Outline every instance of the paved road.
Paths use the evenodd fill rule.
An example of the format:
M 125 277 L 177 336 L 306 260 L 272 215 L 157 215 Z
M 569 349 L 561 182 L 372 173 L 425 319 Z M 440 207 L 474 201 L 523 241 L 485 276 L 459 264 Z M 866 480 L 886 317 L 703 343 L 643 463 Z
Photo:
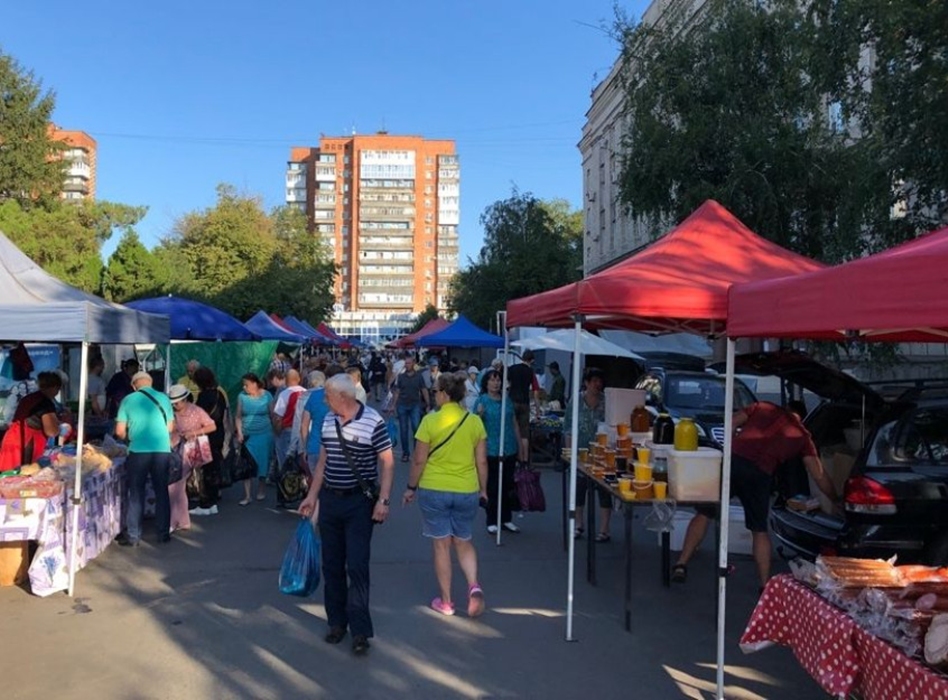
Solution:
M 332 648 L 322 641 L 325 629 L 321 590 L 307 601 L 281 595 L 275 583 L 282 554 L 296 524 L 294 516 L 257 503 L 240 509 L 234 488 L 226 492 L 220 515 L 194 519 L 194 528 L 162 546 L 146 544 L 135 551 L 113 546 L 78 575 L 75 601 L 59 594 L 42 600 L 19 588 L 0 589 L 0 676 L 5 700 L 29 699 L 260 698 L 625 698 L 713 698 L 715 649 L 715 596 L 710 545 L 694 560 L 687 585 L 661 588 L 656 537 L 635 524 L 635 628 L 630 635 L 621 624 L 622 535 L 600 548 L 599 587 L 590 587 L 583 577 L 584 542 L 577 549 L 575 642 L 565 642 L 566 559 L 559 532 L 559 474 L 544 471 L 543 480 L 550 510 L 518 520 L 523 534 L 509 535 L 499 549 L 481 528 L 477 540 L 488 611 L 480 620 L 443 617 L 425 607 L 436 592 L 428 544 L 420 535 L 420 516 L 415 508 L 394 507 L 391 521 L 378 529 L 374 538 L 372 603 L 377 635 L 367 659 L 353 658 L 347 643 Z M 727 628 L 728 698 L 793 698 L 824 697 L 786 649 L 772 649 L 745 657 L 736 645 L 757 596 L 752 561 L 740 558 L 730 584 Z M 404 485 L 408 466 L 399 464 L 396 485 Z

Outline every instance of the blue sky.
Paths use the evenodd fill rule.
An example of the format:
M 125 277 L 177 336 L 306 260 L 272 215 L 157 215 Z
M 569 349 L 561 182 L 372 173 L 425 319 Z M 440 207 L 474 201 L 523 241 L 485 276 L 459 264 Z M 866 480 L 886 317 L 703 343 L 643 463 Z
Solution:
M 313 0 L 168 0 L 158 3 L 91 1 L 80 4 L 48 1 L 7 3 L 0 29 L 0 50 L 12 55 L 57 94 L 56 122 L 63 128 L 85 130 L 99 142 L 97 195 L 101 199 L 150 207 L 137 230 L 149 248 L 170 232 L 176 219 L 186 212 L 214 205 L 216 184 L 226 182 L 262 198 L 268 208 L 283 203 L 286 162 L 291 146 L 317 146 L 320 134 L 370 133 L 385 127 L 390 133 L 455 139 L 461 161 L 461 263 L 477 256 L 484 236 L 478 219 L 486 206 L 509 195 L 513 186 L 543 198 L 561 197 L 580 207 L 582 186 L 578 144 L 593 85 L 607 74 L 619 48 L 599 27 L 611 27 L 614 0 L 433 0 L 328 2 Z M 623 2 L 625 11 L 639 16 L 647 1 Z

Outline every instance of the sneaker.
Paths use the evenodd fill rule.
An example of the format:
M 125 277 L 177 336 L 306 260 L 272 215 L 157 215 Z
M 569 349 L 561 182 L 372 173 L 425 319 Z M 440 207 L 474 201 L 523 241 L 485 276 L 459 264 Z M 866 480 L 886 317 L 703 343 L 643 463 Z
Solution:
M 210 509 L 198 507 L 188 511 L 190 515 L 200 516 L 209 515 L 211 514 Z
M 444 615 L 449 616 L 454 615 L 455 611 L 454 605 L 451 603 L 443 601 L 441 597 L 436 597 L 431 601 L 430 606 L 432 609 Z
M 211 515 L 217 515 L 219 512 L 218 507 L 216 504 L 211 506 L 208 510 L 208 514 Z
M 498 534 L 497 533 L 499 528 L 495 525 L 488 525 L 487 528 L 487 532 L 492 535 Z
M 127 534 L 123 533 L 115 538 L 115 542 L 121 546 L 128 547 L 139 547 L 139 540 L 135 539 L 131 539 Z
M 484 611 L 485 604 L 484 601 L 484 594 L 479 584 L 472 584 L 469 589 L 468 616 L 471 617 L 479 617 Z
M 342 627 L 331 627 L 329 631 L 324 638 L 327 643 L 335 645 L 340 643 L 344 638 L 346 634 L 346 629 Z
M 501 526 L 506 530 L 512 533 L 520 533 L 521 529 L 517 525 L 512 522 L 506 522 Z

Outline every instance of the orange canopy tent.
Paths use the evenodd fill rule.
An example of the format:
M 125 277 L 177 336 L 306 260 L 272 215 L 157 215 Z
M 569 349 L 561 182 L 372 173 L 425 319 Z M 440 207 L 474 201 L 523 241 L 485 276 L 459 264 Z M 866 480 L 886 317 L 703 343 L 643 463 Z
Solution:
M 696 333 L 710 337 L 723 335 L 726 325 L 728 288 L 735 283 L 786 277 L 823 268 L 822 264 L 787 250 L 755 234 L 719 203 L 709 199 L 672 231 L 634 255 L 602 271 L 577 282 L 548 291 L 508 302 L 506 327 L 531 326 L 569 327 L 581 316 L 584 328 L 608 328 L 660 332 L 680 331 Z

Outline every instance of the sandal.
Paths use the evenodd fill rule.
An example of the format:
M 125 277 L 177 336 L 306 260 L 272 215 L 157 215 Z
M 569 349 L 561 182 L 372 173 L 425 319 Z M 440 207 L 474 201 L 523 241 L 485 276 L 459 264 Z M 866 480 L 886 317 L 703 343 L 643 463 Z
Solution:
M 469 588 L 468 617 L 477 617 L 483 614 L 485 605 L 483 592 L 479 584 L 474 583 Z
M 582 527 L 576 527 L 574 531 L 574 539 L 582 539 L 584 535 L 584 528 Z
M 607 543 L 611 541 L 611 537 L 609 533 L 600 532 L 596 534 L 595 541 L 598 543 Z
M 244 499 L 238 502 L 239 507 L 240 506 L 246 506 L 250 504 L 250 499 Z
M 455 609 L 453 603 L 443 601 L 441 597 L 436 597 L 431 601 L 430 606 L 435 611 L 447 616 L 451 616 L 455 614 Z
M 677 583 L 685 583 L 687 579 L 687 566 L 683 564 L 677 564 L 672 568 L 671 581 Z

